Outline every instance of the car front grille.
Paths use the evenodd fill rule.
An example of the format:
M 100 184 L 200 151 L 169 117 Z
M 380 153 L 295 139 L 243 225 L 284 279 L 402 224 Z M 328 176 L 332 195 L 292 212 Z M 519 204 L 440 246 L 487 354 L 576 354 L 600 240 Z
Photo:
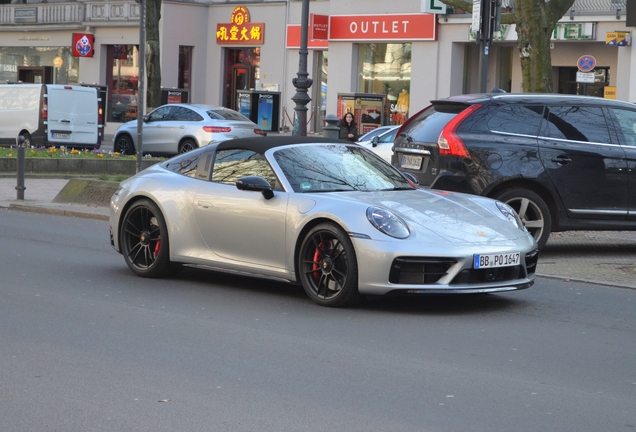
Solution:
M 406 284 L 415 285 L 434 284 L 442 277 L 446 275 L 449 268 L 458 261 L 447 258 L 429 258 L 407 257 L 399 257 L 394 260 L 392 264 L 389 276 L 389 282 L 395 284 Z

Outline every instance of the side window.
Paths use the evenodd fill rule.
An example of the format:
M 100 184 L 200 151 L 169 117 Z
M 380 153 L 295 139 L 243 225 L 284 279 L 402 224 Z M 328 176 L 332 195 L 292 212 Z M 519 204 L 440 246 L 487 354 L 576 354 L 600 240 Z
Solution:
M 622 144 L 630 146 L 636 146 L 636 111 L 627 110 L 625 109 L 611 108 L 612 113 L 615 115 L 618 121 L 618 128 L 619 136 L 622 132 L 623 139 Z
M 489 130 L 497 132 L 526 135 L 537 136 L 543 115 L 543 106 L 533 106 L 510 105 L 503 106 L 496 110 L 487 123 Z
M 171 109 L 168 107 L 164 106 L 159 108 L 152 112 L 149 116 L 149 121 L 153 122 L 156 121 L 163 121 L 168 120 L 171 114 L 170 113 Z
M 217 152 L 213 167 L 212 176 L 212 181 L 221 183 L 234 185 L 237 180 L 242 177 L 255 175 L 265 178 L 270 184 L 272 188 L 275 188 L 277 179 L 273 171 L 263 156 L 250 150 L 242 149 L 232 149 L 228 150 L 221 150 Z
M 176 173 L 191 177 L 196 177 L 197 171 L 201 158 L 202 152 L 189 152 L 173 158 L 168 161 L 164 164 L 164 167 L 169 170 Z
M 612 143 L 607 124 L 602 108 L 598 107 L 574 106 L 553 106 L 546 109 L 541 135 L 553 138 L 585 142 L 602 143 Z

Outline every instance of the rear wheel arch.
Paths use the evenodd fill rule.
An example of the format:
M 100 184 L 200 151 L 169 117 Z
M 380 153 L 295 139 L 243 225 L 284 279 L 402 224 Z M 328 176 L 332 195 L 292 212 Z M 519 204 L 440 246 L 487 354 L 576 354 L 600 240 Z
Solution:
M 186 136 L 188 137 L 183 137 L 180 141 L 178 147 L 178 154 L 183 153 L 199 148 L 199 145 L 196 139 L 192 137 Z M 185 150 L 183 149 L 188 148 L 188 150 L 183 151 Z
M 517 188 L 530 190 L 541 197 L 548 207 L 552 223 L 553 232 L 558 226 L 558 207 L 554 196 L 547 188 L 535 182 L 515 180 L 511 180 L 498 185 L 483 195 L 492 198 L 508 190 Z
M 509 182 L 503 187 L 499 187 L 488 194 L 489 197 L 500 200 L 509 204 L 519 213 L 519 208 L 523 203 L 527 203 L 527 208 L 520 215 L 528 229 L 535 238 L 540 249 L 542 249 L 548 241 L 550 233 L 558 230 L 558 219 L 555 203 L 550 193 L 542 188 L 532 184 L 521 182 Z

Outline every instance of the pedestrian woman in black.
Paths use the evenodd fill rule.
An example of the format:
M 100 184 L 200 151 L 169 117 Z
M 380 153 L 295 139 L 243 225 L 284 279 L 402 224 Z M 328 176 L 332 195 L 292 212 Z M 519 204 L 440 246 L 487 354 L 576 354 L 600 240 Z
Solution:
M 352 112 L 347 112 L 344 117 L 340 120 L 339 125 L 339 139 L 355 142 L 358 140 L 357 126 L 356 126 Z

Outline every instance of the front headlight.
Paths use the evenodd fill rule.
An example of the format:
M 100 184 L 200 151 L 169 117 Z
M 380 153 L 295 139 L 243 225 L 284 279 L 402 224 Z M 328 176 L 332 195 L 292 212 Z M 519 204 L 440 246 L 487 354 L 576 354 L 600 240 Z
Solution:
M 523 231 L 527 231 L 520 218 L 516 212 L 508 205 L 502 202 L 498 201 L 497 200 L 496 204 L 498 208 L 506 220 L 507 220 L 516 225 L 519 229 Z
M 409 237 L 410 232 L 405 222 L 400 218 L 391 212 L 387 210 L 377 207 L 369 207 L 367 210 L 367 218 L 374 227 L 383 233 L 394 238 L 403 239 Z

